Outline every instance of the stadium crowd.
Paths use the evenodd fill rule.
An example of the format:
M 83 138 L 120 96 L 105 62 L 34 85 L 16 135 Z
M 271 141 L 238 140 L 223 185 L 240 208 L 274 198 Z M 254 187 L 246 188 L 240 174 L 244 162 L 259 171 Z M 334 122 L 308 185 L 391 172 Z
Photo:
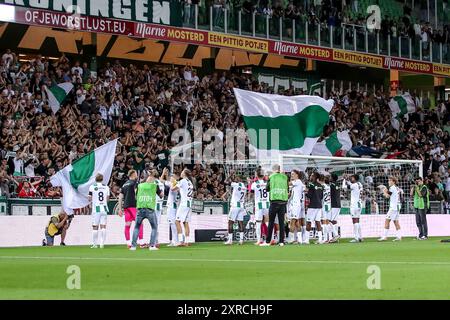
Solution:
M 225 28 L 225 14 L 226 12 L 228 29 L 238 29 L 239 19 L 239 12 L 241 12 L 241 29 L 249 33 L 252 29 L 252 14 L 255 14 L 255 28 L 257 34 L 265 34 L 266 18 L 270 18 L 269 27 L 269 33 L 273 36 L 279 36 L 280 28 L 279 24 L 281 19 L 283 26 L 283 35 L 291 40 L 293 33 L 292 19 L 296 21 L 296 39 L 305 39 L 305 23 L 307 23 L 309 40 L 312 44 L 318 39 L 317 31 L 320 25 L 322 43 L 327 43 L 331 26 L 334 31 L 334 43 L 339 42 L 343 32 L 347 47 L 353 46 L 355 33 L 358 41 L 363 41 L 369 15 L 359 0 L 259 0 L 214 0 L 202 2 L 195 0 L 184 0 L 183 20 L 185 25 L 194 25 L 195 5 L 199 5 L 199 25 L 212 25 L 216 28 Z M 379 29 L 381 50 L 387 51 L 388 36 L 391 40 L 391 51 L 395 53 L 398 48 L 398 39 L 413 39 L 413 53 L 418 56 L 419 42 L 422 42 L 422 55 L 425 60 L 429 60 L 430 47 L 433 43 L 438 46 L 442 44 L 443 58 L 446 62 L 449 58 L 450 32 L 448 5 L 446 0 L 438 4 L 438 24 L 433 23 L 435 2 L 431 0 L 427 11 L 427 0 L 413 2 L 397 1 L 395 6 L 400 8 L 400 12 L 394 11 L 382 14 Z M 406 54 L 407 42 L 403 42 L 402 54 Z M 208 7 L 212 7 L 212 23 L 210 20 Z M 346 28 L 342 29 L 343 24 Z
M 87 64 L 79 61 L 71 61 L 64 55 L 53 61 L 39 56 L 31 61 L 20 62 L 16 54 L 9 50 L 2 54 L 0 64 L 0 193 L 4 196 L 59 198 L 61 192 L 49 184 L 49 177 L 77 158 L 112 139 L 119 138 L 120 144 L 110 185 L 113 197 L 117 196 L 129 170 L 134 169 L 143 174 L 154 167 L 160 170 L 169 164 L 170 149 L 178 143 L 170 140 L 173 130 L 188 127 L 191 131 L 193 121 L 201 121 L 205 130 L 213 128 L 223 131 L 229 128 L 243 128 L 243 122 L 239 115 L 232 88 L 237 87 L 270 94 L 274 90 L 265 83 L 259 83 L 250 75 L 231 72 L 218 72 L 200 77 L 191 67 L 138 67 L 132 64 L 125 65 L 118 61 L 107 63 L 96 72 L 91 71 Z M 354 89 L 346 92 L 330 92 L 329 96 L 335 100 L 336 104 L 330 115 L 330 124 L 325 131 L 325 136 L 336 129 L 340 130 L 349 129 L 354 146 L 363 146 L 370 155 L 420 160 L 424 160 L 424 172 L 431 178 L 428 182 L 432 188 L 434 199 L 444 199 L 450 190 L 448 163 L 450 142 L 450 101 L 441 101 L 434 110 L 424 107 L 400 122 L 400 133 L 393 129 L 391 122 L 391 113 L 387 104 L 389 96 L 382 92 L 359 92 Z M 191 164 L 198 199 L 226 200 L 224 167 L 216 165 Z M 54 115 L 48 104 L 44 87 L 71 81 L 75 86 L 58 113 Z M 290 96 L 303 93 L 290 88 L 283 93 Z

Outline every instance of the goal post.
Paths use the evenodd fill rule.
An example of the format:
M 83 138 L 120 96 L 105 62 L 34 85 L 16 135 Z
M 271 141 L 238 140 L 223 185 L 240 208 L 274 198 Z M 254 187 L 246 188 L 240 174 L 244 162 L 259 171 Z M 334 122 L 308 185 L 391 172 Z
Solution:
M 416 230 L 415 210 L 413 206 L 413 199 L 410 194 L 411 187 L 414 185 L 416 176 L 423 176 L 422 160 L 408 160 L 361 158 L 314 156 L 284 154 L 269 158 L 228 161 L 223 163 L 224 171 L 226 178 L 233 179 L 235 175 L 239 175 L 243 178 L 253 179 L 255 171 L 259 168 L 263 169 L 266 178 L 272 173 L 273 165 L 279 164 L 282 171 L 288 174 L 294 169 L 302 171 L 308 176 L 315 171 L 325 174 L 335 173 L 338 177 L 338 183 L 341 184 L 344 176 L 358 175 L 363 186 L 362 201 L 362 228 L 364 237 L 374 237 L 381 236 L 384 231 L 384 216 L 387 212 L 389 207 L 389 199 L 385 198 L 382 191 L 384 187 L 388 187 L 388 177 L 393 176 L 399 180 L 397 186 L 402 190 L 400 214 L 401 212 L 402 230 Z M 341 190 L 341 213 L 338 223 L 343 237 L 351 238 L 353 228 L 350 216 L 350 189 Z M 249 196 L 244 206 L 248 212 L 253 212 L 253 202 Z

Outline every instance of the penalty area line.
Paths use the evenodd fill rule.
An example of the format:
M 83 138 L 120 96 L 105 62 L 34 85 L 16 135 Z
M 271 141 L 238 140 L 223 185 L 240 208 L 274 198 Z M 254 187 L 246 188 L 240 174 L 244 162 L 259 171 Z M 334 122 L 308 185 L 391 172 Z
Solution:
M 371 264 L 375 265 L 377 264 L 400 265 L 443 265 L 445 266 L 450 265 L 450 262 L 442 261 L 443 262 L 435 261 L 354 261 L 348 260 L 344 261 L 336 260 L 282 260 L 276 259 L 272 260 L 266 259 L 262 260 L 258 259 L 205 259 L 183 258 L 137 258 L 131 257 L 127 258 L 123 257 L 59 257 L 29 256 L 0 256 L 0 260 L 67 260 L 90 261 L 126 261 L 149 262 L 179 262 L 224 263 L 256 263 L 297 264 L 353 264 L 364 265 Z

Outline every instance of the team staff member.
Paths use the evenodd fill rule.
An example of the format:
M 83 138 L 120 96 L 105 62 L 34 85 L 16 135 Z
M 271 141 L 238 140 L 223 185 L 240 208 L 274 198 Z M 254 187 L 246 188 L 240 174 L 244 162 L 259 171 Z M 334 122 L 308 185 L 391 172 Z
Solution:
M 131 246 L 130 250 L 136 250 L 137 242 L 138 235 L 140 227 L 146 218 L 150 223 L 152 230 L 151 229 L 150 245 L 149 250 L 160 250 L 156 247 L 157 239 L 157 231 L 158 225 L 156 213 L 155 211 L 156 207 L 156 196 L 163 197 L 164 195 L 164 191 L 160 189 L 156 181 L 157 177 L 156 169 L 147 179 L 145 183 L 140 183 L 137 188 L 137 210 L 138 210 L 135 227 L 133 234 L 132 246 Z
M 125 216 L 125 226 L 124 233 L 128 248 L 132 247 L 131 246 L 130 231 L 132 222 L 136 220 L 136 189 L 138 178 L 137 172 L 134 170 L 130 170 L 128 173 L 129 180 L 122 186 L 118 201 L 118 213 L 120 217 Z M 141 224 L 138 237 L 140 242 L 141 242 L 141 246 L 146 246 L 142 243 L 143 241 L 143 224 Z
M 54 237 L 60 235 L 61 237 L 61 241 L 60 245 L 65 246 L 64 239 L 65 241 L 66 234 L 73 216 L 68 216 L 65 212 L 61 212 L 59 215 L 52 216 L 48 224 L 45 229 L 45 238 L 43 241 L 43 246 L 54 246 Z
M 426 240 L 428 237 L 428 233 L 426 213 L 429 208 L 430 203 L 429 198 L 429 190 L 427 186 L 423 183 L 423 179 L 421 177 L 417 177 L 415 182 L 417 183 L 411 189 L 411 196 L 414 197 L 414 207 L 416 210 L 416 223 L 419 230 L 419 234 L 418 239 L 422 240 Z
M 269 177 L 266 188 L 269 193 L 270 204 L 269 211 L 269 220 L 268 235 L 265 243 L 261 244 L 261 246 L 269 246 L 270 244 L 274 227 L 275 218 L 278 216 L 279 227 L 279 245 L 282 246 L 284 245 L 284 240 L 285 234 L 283 226 L 284 226 L 285 213 L 287 212 L 287 208 L 289 185 L 288 178 L 286 174 L 280 172 L 280 166 L 276 164 L 273 168 L 274 173 Z

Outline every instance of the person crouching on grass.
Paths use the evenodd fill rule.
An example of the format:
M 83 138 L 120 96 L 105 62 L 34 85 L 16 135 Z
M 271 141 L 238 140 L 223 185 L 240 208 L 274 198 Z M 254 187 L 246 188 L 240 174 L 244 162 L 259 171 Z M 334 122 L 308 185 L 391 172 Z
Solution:
M 160 189 L 156 181 L 156 177 L 154 172 L 147 178 L 146 182 L 139 184 L 137 188 L 137 209 L 138 211 L 133 234 L 132 241 L 132 245 L 129 250 L 136 251 L 137 241 L 141 224 L 143 223 L 144 219 L 148 219 L 150 223 L 151 227 L 151 231 L 150 244 L 149 250 L 160 250 L 156 247 L 157 239 L 157 231 L 158 225 L 156 213 L 155 211 L 156 207 L 156 195 L 163 197 L 164 191 Z
M 67 231 L 73 218 L 73 215 L 69 216 L 64 211 L 59 214 L 51 217 L 49 222 L 45 229 L 44 234 L 45 234 L 45 238 L 42 243 L 43 246 L 47 246 L 51 247 L 54 246 L 54 237 L 60 235 L 61 239 L 60 245 L 65 247 L 65 243 L 64 243 Z

